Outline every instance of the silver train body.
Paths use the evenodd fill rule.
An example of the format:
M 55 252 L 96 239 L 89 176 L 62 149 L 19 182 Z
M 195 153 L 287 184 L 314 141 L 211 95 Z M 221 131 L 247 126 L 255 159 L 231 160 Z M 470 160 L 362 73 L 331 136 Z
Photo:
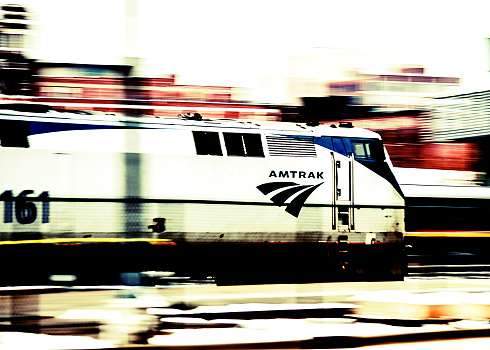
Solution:
M 75 113 L 50 111 L 26 112 L 3 109 L 0 113 L 0 158 L 3 165 L 0 174 L 0 197 L 3 203 L 0 221 L 0 236 L 3 243 L 38 242 L 123 242 L 138 239 L 151 243 L 193 248 L 193 254 L 201 248 L 215 255 L 214 247 L 247 246 L 247 255 L 252 247 L 273 247 L 281 243 L 323 250 L 331 257 L 332 246 L 337 255 L 347 245 L 361 252 L 370 247 L 383 247 L 380 252 L 398 251 L 403 244 L 404 228 L 404 197 L 393 175 L 390 162 L 378 134 L 346 124 L 334 126 L 310 126 L 294 124 L 237 120 L 200 120 L 199 115 L 174 118 L 134 117 L 81 112 Z M 355 271 L 361 271 L 363 262 L 357 262 Z M 397 267 L 393 274 L 400 277 L 402 268 Z M 339 269 L 345 269 L 348 262 L 344 261 Z

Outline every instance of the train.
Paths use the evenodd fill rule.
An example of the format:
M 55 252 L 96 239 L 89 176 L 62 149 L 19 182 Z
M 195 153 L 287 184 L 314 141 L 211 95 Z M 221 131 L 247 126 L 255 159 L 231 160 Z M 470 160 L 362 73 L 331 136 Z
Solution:
M 471 184 L 467 185 L 427 184 L 414 183 L 412 184 L 400 184 L 405 195 L 406 209 L 406 226 L 405 241 L 408 248 L 407 252 L 414 263 L 439 264 L 446 262 L 453 265 L 460 264 L 488 264 L 487 252 L 490 235 L 490 225 L 488 221 L 490 214 L 490 186 Z
M 8 266 L 21 266 L 20 257 L 30 260 L 29 267 L 14 272 L 4 271 L 0 283 L 21 284 L 18 275 L 44 284 L 50 276 L 73 276 L 74 283 L 83 283 L 88 276 L 98 283 L 109 283 L 108 273 L 136 272 L 146 270 L 168 270 L 184 275 L 211 276 L 220 284 L 255 283 L 272 283 L 333 280 L 402 280 L 405 272 L 404 231 L 404 195 L 394 175 L 389 157 L 378 134 L 342 121 L 337 125 L 287 123 L 234 119 L 205 119 L 198 113 L 167 117 L 140 116 L 94 112 L 56 110 L 42 104 L 0 104 L 0 158 L 2 162 L 0 198 L 3 203 L 3 215 L 0 219 L 0 258 Z

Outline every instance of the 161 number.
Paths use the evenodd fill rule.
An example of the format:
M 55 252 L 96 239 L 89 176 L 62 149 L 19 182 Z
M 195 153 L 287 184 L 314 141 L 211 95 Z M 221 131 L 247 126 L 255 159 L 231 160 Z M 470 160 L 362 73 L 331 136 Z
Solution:
M 32 201 L 41 201 L 42 223 L 49 223 L 49 204 L 50 206 L 49 197 L 49 192 L 47 191 L 42 192 L 37 198 L 28 198 L 27 196 L 35 192 L 31 190 L 25 190 L 21 192 L 17 196 L 13 196 L 13 192 L 11 190 L 7 190 L 0 195 L 0 200 L 4 202 L 4 223 L 12 223 L 14 220 L 14 212 L 16 221 L 21 224 L 31 224 L 36 220 L 38 211 L 36 204 Z

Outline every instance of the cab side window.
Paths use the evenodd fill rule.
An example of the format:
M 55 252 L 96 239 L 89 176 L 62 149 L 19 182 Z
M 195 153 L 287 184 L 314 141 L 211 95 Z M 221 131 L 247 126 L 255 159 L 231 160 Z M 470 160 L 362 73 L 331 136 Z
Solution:
M 264 154 L 260 134 L 253 134 L 231 133 L 223 133 L 226 149 L 229 156 L 261 157 L 264 157 Z
M 196 153 L 199 155 L 210 155 L 223 156 L 220 143 L 219 136 L 218 132 L 193 131 L 193 136 L 196 149 Z

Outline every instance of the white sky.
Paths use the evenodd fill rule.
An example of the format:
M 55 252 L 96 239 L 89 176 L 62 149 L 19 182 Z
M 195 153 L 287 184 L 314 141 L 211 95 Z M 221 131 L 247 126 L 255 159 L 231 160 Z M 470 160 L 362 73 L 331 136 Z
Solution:
M 398 1 L 388 0 L 353 0 L 349 1 L 315 0 L 288 1 L 280 0 L 251 0 L 247 1 L 211 0 L 131 0 L 139 4 L 137 49 L 126 49 L 124 0 L 91 0 L 77 1 L 55 0 L 19 0 L 11 2 L 27 5 L 35 21 L 33 35 L 33 58 L 57 62 L 124 63 L 121 57 L 135 55 L 145 58 L 145 71 L 148 75 L 178 74 L 182 83 L 237 86 L 254 86 L 261 76 L 288 76 L 288 57 L 314 52 L 337 52 L 336 61 L 325 62 L 325 66 L 351 68 L 378 68 L 386 64 L 418 64 L 427 67 L 427 74 L 464 77 L 466 83 L 486 85 L 488 81 L 486 71 L 490 69 L 489 44 L 484 39 L 490 37 L 490 0 L 445 1 L 429 0 Z

